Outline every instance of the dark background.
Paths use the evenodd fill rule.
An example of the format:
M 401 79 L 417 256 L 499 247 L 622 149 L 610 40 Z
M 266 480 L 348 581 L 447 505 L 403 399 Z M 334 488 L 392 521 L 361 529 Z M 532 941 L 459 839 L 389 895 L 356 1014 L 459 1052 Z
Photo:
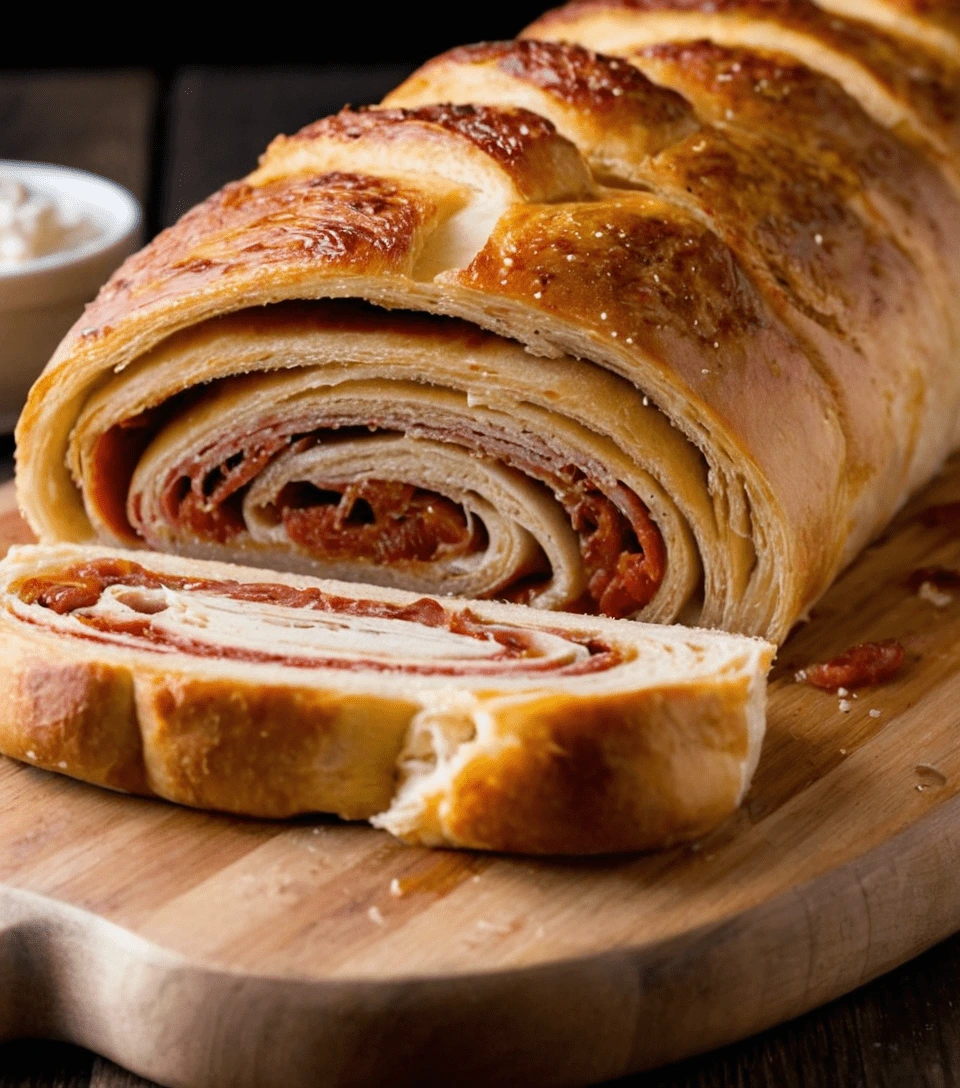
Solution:
M 0 38 L 0 65 L 5 67 L 140 66 L 169 69 L 185 64 L 269 65 L 292 64 L 420 62 L 453 45 L 512 37 L 552 4 L 547 0 L 496 1 L 483 4 L 443 2 L 414 4 L 322 3 L 307 4 L 249 5 L 233 8 L 228 4 L 163 5 L 162 11 L 129 6 L 115 13 L 86 4 L 56 6 L 56 15 L 49 5 L 16 5 L 16 34 L 5 28 Z

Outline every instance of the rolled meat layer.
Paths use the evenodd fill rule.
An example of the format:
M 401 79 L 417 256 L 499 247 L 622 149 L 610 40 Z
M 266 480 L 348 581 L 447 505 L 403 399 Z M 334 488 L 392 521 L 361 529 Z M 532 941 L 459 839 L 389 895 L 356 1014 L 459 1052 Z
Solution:
M 452 320 L 410 318 L 343 303 L 279 305 L 264 313 L 231 315 L 180 335 L 114 379 L 90 399 L 77 424 L 74 466 L 101 538 L 203 557 L 226 557 L 270 567 L 472 597 L 496 597 L 623 617 L 648 608 L 657 597 L 660 617 L 682 607 L 699 585 L 699 563 L 688 525 L 697 520 L 709 532 L 705 470 L 692 448 L 632 386 L 602 371 L 567 360 L 535 363 L 520 347 Z M 671 443 L 676 448 L 667 475 L 646 470 Z M 621 452 L 628 447 L 647 449 L 642 462 Z M 667 571 L 667 547 L 675 560 Z
M 953 125 L 909 81 L 888 79 L 884 52 L 897 34 L 951 109 L 959 104 L 951 25 L 877 3 L 826 18 L 812 4 L 721 5 L 714 15 L 677 3 L 581 3 L 543 18 L 529 33 L 596 42 L 625 56 L 600 56 L 576 45 L 527 40 L 458 49 L 427 64 L 376 109 L 344 112 L 272 143 L 255 173 L 215 194 L 121 268 L 65 341 L 34 389 L 17 433 L 21 503 L 41 540 L 94 540 L 410 589 L 659 621 L 682 620 L 780 639 L 912 491 L 930 478 L 956 443 L 960 387 L 960 207 Z

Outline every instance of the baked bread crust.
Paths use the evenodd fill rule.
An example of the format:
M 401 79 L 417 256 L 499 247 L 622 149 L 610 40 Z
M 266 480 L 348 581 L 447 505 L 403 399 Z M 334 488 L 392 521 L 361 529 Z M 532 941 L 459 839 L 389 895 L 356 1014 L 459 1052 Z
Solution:
M 414 620 L 386 620 L 372 644 L 392 667 L 338 667 L 284 664 L 282 648 L 267 662 L 230 657 L 235 640 L 249 654 L 259 624 L 269 622 L 262 646 L 275 648 L 290 615 L 264 612 L 284 592 L 314 593 L 401 609 L 425 608 L 416 595 L 148 553 L 59 545 L 14 548 L 1 564 L 0 752 L 19 760 L 103 786 L 204 808 L 271 818 L 330 811 L 349 819 L 368 819 L 410 842 L 528 853 L 602 853 L 664 846 L 702 834 L 730 814 L 739 803 L 756 765 L 764 728 L 765 680 L 774 648 L 758 640 L 718 633 L 540 612 L 517 606 L 428 602 L 435 633 L 437 610 L 515 634 L 546 632 L 549 638 L 600 642 L 617 657 L 607 669 L 454 675 L 406 672 L 417 639 Z M 58 591 L 73 591 L 93 566 L 106 563 L 109 570 L 143 570 L 174 587 L 166 592 L 129 578 L 114 596 L 100 589 L 74 608 L 50 603 Z M 337 615 L 348 631 L 318 644 L 321 657 L 342 643 L 359 620 Z M 224 594 L 235 623 L 224 632 L 217 625 L 216 594 Z M 173 649 L 163 641 L 171 631 L 215 651 Z M 300 654 L 306 653 L 311 606 L 299 606 Z M 255 599 L 232 600 L 223 586 L 256 587 Z M 131 617 L 146 624 L 147 635 L 129 636 Z M 422 669 L 432 651 L 429 643 L 410 668 Z M 479 650 L 469 637 L 465 668 Z
M 938 160 L 956 180 L 960 132 L 956 103 L 960 87 L 960 50 L 955 11 L 938 24 L 918 14 L 894 13 L 895 4 L 835 1 L 821 4 L 808 0 L 576 0 L 541 17 L 523 32 L 528 37 L 576 42 L 602 52 L 628 55 L 639 48 L 669 41 L 709 40 L 721 46 L 740 47 L 791 56 L 810 68 L 833 78 L 883 126 L 894 129 Z
M 546 15 L 527 31 L 527 40 L 455 51 L 425 66 L 375 110 L 348 110 L 273 142 L 254 173 L 214 195 L 123 265 L 62 345 L 34 389 L 18 429 L 19 498 L 39 538 L 133 544 L 476 596 L 516 590 L 544 555 L 552 577 L 526 598 L 545 607 L 588 607 L 658 621 L 682 620 L 781 639 L 910 494 L 935 473 L 958 441 L 960 330 L 960 65 L 951 10 L 874 0 L 703 0 L 588 0 Z M 276 433 L 270 398 L 282 392 L 286 427 L 304 403 L 294 434 L 328 438 L 337 427 L 351 428 L 337 472 L 311 455 L 311 485 L 363 486 L 373 454 L 362 431 L 373 426 L 411 440 L 382 450 L 389 479 L 434 492 L 481 521 L 498 509 L 502 554 L 485 556 L 473 581 L 430 558 L 421 572 L 382 558 L 349 570 L 325 552 L 320 558 L 268 524 L 284 487 L 308 471 L 296 450 L 244 446 L 244 435 Z M 558 467 L 572 466 L 625 517 L 629 499 L 654 528 L 636 531 L 645 589 L 612 605 L 604 599 L 619 558 L 591 569 L 578 516 L 550 499 Z M 165 514 L 178 470 L 199 507 L 222 509 L 216 482 L 236 457 L 290 464 L 227 542 Z M 498 470 L 458 490 L 481 456 Z M 457 322 L 380 313 L 375 307 L 454 317 Z M 117 466 L 144 456 L 139 476 L 126 478 Z M 409 355 L 394 365 L 393 346 L 418 343 Z M 149 450 L 122 444 L 149 429 Z M 221 464 L 202 460 L 221 441 Z M 600 57 L 570 41 L 621 55 Z M 466 490 L 487 504 L 469 509 Z M 364 301 L 344 310 L 329 299 Z M 248 429 L 230 433 L 238 414 Z

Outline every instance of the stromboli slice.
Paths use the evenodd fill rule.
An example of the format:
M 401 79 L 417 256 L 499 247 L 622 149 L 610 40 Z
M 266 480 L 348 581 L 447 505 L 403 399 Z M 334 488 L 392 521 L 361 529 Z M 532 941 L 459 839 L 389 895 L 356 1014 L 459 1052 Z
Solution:
M 658 847 L 701 834 L 731 813 L 742 797 L 757 761 L 764 728 L 765 682 L 773 647 L 759 640 L 711 632 L 538 612 L 517 606 L 441 601 L 412 594 L 149 553 L 62 545 L 14 548 L 0 566 L 3 606 L 0 612 L 0 750 L 15 758 L 97 784 L 208 808 L 272 818 L 322 810 L 372 821 L 411 842 L 536 853 L 590 853 Z

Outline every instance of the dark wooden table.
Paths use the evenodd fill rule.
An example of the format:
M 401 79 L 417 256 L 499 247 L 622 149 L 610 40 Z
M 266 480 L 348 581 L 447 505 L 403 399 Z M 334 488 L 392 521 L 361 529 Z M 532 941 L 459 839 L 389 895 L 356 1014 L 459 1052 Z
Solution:
M 270 138 L 279 131 L 290 131 L 349 102 L 357 104 L 376 100 L 406 73 L 402 66 L 343 68 L 186 68 L 174 71 L 28 72 L 0 74 L 0 157 L 59 162 L 92 170 L 127 185 L 145 203 L 147 233 L 155 232 L 223 182 L 246 173 Z M 919 1084 L 942 1088 L 960 1084 L 960 936 L 942 944 L 914 962 L 830 1006 L 752 1040 L 669 1069 L 619 1082 L 637 1088 L 680 1088 L 734 1086 L 908 1088 Z M 149 1088 L 144 1081 L 91 1054 L 61 1043 L 19 1041 L 0 1045 L 0 1088 Z M 12 439 L 0 437 L 0 482 L 12 476 Z

